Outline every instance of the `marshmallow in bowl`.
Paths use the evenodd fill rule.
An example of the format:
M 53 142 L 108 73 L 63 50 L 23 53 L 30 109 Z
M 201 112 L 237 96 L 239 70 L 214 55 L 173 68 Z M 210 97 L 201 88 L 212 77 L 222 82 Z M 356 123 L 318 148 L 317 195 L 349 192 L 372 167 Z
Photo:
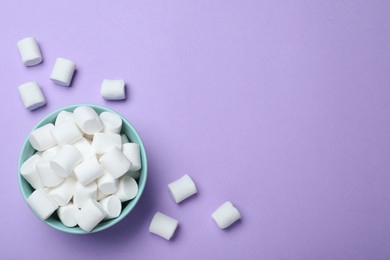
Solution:
M 103 207 L 97 202 L 94 200 L 89 199 L 77 213 L 76 211 L 75 218 L 76 222 L 80 227 L 82 229 L 87 232 L 90 232 L 97 224 L 105 218 L 107 214 Z
M 53 123 L 52 125 L 51 123 L 44 125 L 34 130 L 30 133 L 29 138 L 28 138 L 31 145 L 35 150 L 40 151 L 44 151 L 56 145 L 57 143 L 52 134 L 51 135 L 51 131 L 54 127 Z
M 48 193 L 42 189 L 37 189 L 28 197 L 26 201 L 32 210 L 42 219 L 46 219 L 58 208 L 58 204 L 54 201 Z
M 99 132 L 104 129 L 103 128 L 104 126 L 95 110 L 88 106 L 80 106 L 75 109 L 73 113 L 75 120 L 77 124 L 84 133 L 87 134 L 91 135 Z

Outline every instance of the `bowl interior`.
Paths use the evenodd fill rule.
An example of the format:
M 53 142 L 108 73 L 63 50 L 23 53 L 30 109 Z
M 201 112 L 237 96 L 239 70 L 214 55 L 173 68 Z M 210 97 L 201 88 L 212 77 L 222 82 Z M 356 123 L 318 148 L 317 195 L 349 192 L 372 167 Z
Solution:
M 83 234 L 101 231 L 117 223 L 130 213 L 139 200 L 143 192 L 147 178 L 147 160 L 145 150 L 141 139 L 136 131 L 128 121 L 121 115 L 107 108 L 100 106 L 88 104 L 79 104 L 65 107 L 53 112 L 40 121 L 33 129 L 35 129 L 49 123 L 54 123 L 57 116 L 61 111 L 66 111 L 73 112 L 76 107 L 84 105 L 89 106 L 95 110 L 99 114 L 102 112 L 106 111 L 114 113 L 120 116 L 123 122 L 122 127 L 121 134 L 126 134 L 130 142 L 136 143 L 140 145 L 141 155 L 141 161 L 142 167 L 140 171 L 140 176 L 138 180 L 139 191 L 135 198 L 132 200 L 122 203 L 122 213 L 116 218 L 100 222 L 91 232 L 86 232 L 77 226 L 71 228 L 63 225 L 55 213 L 47 219 L 42 221 L 55 228 L 61 231 L 76 234 Z M 18 173 L 19 185 L 24 199 L 27 199 L 34 190 L 31 186 L 20 174 L 20 168 L 23 163 L 37 151 L 31 146 L 31 145 L 27 137 L 22 147 L 18 165 Z

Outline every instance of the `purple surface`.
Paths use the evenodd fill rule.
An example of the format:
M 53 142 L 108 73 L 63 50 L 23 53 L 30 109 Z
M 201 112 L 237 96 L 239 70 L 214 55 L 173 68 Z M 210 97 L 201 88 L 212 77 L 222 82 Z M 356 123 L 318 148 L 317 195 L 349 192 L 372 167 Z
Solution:
M 19 1 L 3 0 L 0 12 L 1 129 L 2 143 L 0 162 L 2 166 L 0 195 L 1 257 L 5 259 L 41 258 L 82 259 L 216 259 L 390 259 L 390 101 L 390 1 L 384 1 L 141 1 Z M 149 158 L 149 179 L 144 195 L 136 209 L 122 222 L 104 232 L 83 236 L 62 233 L 47 226 L 33 215 L 23 200 L 17 182 L 16 172 L 19 150 L 30 129 L 46 114 L 63 106 L 84 102 L 105 105 L 125 115 L 134 125 L 143 139 Z M 47 106 L 32 112 L 24 110 L 15 87 L 29 80 L 39 81 L 48 100 Z M 157 209 L 180 220 L 180 227 L 173 241 L 166 241 L 147 232 L 150 221 Z M 68 88 L 51 84 L 49 77 L 54 61 L 60 56 L 74 60 L 79 67 L 72 86 Z M 177 206 L 169 196 L 166 184 L 185 174 L 192 176 L 199 188 L 198 195 Z M 34 36 L 40 44 L 44 58 L 43 64 L 28 68 L 22 65 L 15 43 L 26 36 Z M 225 200 L 232 200 L 244 217 L 227 231 L 219 230 L 209 215 Z M 126 102 L 106 102 L 100 96 L 100 84 L 104 78 L 122 78 L 128 83 L 128 98 Z

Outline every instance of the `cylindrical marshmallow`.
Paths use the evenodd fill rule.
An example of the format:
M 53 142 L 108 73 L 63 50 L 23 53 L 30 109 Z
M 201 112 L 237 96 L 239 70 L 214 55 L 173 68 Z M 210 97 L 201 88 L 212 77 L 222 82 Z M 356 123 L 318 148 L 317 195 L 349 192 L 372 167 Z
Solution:
M 109 80 L 105 79 L 102 84 L 101 87 L 101 95 L 104 99 L 109 100 L 121 100 L 126 99 L 125 87 L 125 83 L 124 80 Z
M 211 216 L 219 227 L 219 228 L 224 229 L 228 227 L 239 219 L 241 218 L 241 216 L 238 210 L 233 205 L 230 201 L 227 201 L 219 207 L 213 212 Z
M 81 153 L 83 160 L 87 159 L 88 157 L 95 156 L 95 154 L 92 150 L 91 144 L 90 143 L 87 139 L 83 137 L 83 138 L 78 141 L 74 143 L 73 144 L 74 147 Z
M 100 164 L 115 178 L 118 178 L 122 176 L 130 169 L 131 163 L 123 154 L 118 148 L 114 147 L 105 153 L 99 160 Z
M 73 62 L 67 59 L 61 58 L 57 58 L 51 74 L 50 79 L 56 84 L 63 86 L 69 86 L 71 83 L 73 75 L 76 69 L 76 64 Z
M 104 129 L 103 130 L 104 133 L 110 133 L 119 134 L 121 130 L 122 124 L 122 119 L 116 114 L 111 112 L 103 111 L 99 116 L 104 125 Z
M 104 170 L 103 173 L 103 175 L 97 179 L 98 190 L 104 194 L 111 194 L 115 193 L 118 189 L 118 179 L 115 179 L 108 171 Z
M 51 131 L 52 134 L 58 144 L 58 145 L 62 146 L 66 144 L 71 144 L 81 139 L 82 138 L 82 134 L 76 124 L 72 121 L 71 120 L 67 120 L 55 126 L 54 127 Z
M 50 161 L 54 155 L 54 153 L 43 156 L 42 156 L 40 160 L 36 163 L 36 168 L 39 175 L 40 179 L 45 187 L 50 187 L 48 188 L 54 187 L 60 184 L 64 181 L 64 178 L 57 174 L 55 170 L 51 167 L 50 162 Z
M 64 182 L 63 182 L 59 185 L 51 189 L 50 188 L 49 194 L 57 203 L 59 206 L 63 206 L 67 205 L 73 196 L 76 181 L 73 178 L 69 177 L 70 178 L 66 178 Z
M 122 145 L 122 151 L 123 153 L 128 159 L 132 164 L 130 168 L 130 171 L 137 171 L 141 169 L 141 164 L 140 147 L 138 144 L 134 143 L 126 143 Z
M 95 133 L 94 136 L 92 143 L 92 147 L 96 154 L 103 154 L 105 153 L 112 148 L 115 147 L 119 149 L 123 149 L 122 148 L 121 136 L 119 134 L 105 133 Z
M 95 110 L 90 107 L 86 106 L 79 106 L 74 110 L 73 114 L 77 124 L 84 133 L 87 134 L 91 135 L 101 131 L 102 130 L 104 126 L 100 119 Z
M 33 66 L 38 64 L 42 62 L 42 57 L 40 49 L 37 42 L 36 41 L 33 37 L 26 37 L 18 42 L 17 45 L 22 61 L 25 66 Z
M 105 218 L 106 219 L 112 219 L 118 217 L 120 214 L 122 209 L 122 205 L 120 199 L 114 195 L 112 195 L 108 197 L 103 199 L 99 202 L 102 206 L 104 210 L 105 210 L 107 214 Z
M 138 191 L 138 185 L 134 178 L 126 175 L 119 179 L 118 187 L 118 191 L 114 194 L 121 200 L 121 202 L 127 201 L 132 199 L 137 195 Z
M 42 219 L 47 219 L 58 207 L 57 203 L 49 196 L 49 194 L 42 189 L 37 189 L 28 197 L 26 201 L 32 210 Z
M 179 203 L 185 199 L 197 193 L 197 189 L 195 184 L 189 175 L 185 175 L 175 181 L 168 184 L 168 186 L 169 192 L 176 203 Z
M 57 144 L 55 139 L 54 138 L 51 133 L 51 129 L 53 129 L 54 125 L 50 123 L 45 125 L 44 125 L 32 131 L 29 136 L 29 140 L 32 147 L 38 151 L 42 151 L 46 150 L 51 147 L 55 146 Z
M 59 218 L 64 225 L 68 227 L 74 227 L 78 224 L 77 223 L 75 219 L 75 216 L 78 211 L 78 209 L 73 203 L 69 203 L 68 205 L 62 206 L 57 209 L 57 214 Z
M 66 111 L 64 110 L 60 112 L 57 116 L 55 121 L 55 125 L 61 124 L 61 123 L 66 121 L 69 120 L 73 120 L 75 123 L 75 120 L 72 112 Z
M 97 196 L 97 187 L 96 182 L 92 182 L 89 184 L 85 186 L 78 182 L 77 181 L 74 188 L 74 192 L 73 201 L 74 205 L 79 208 L 82 208 L 87 201 L 88 199 L 96 200 Z
M 60 148 L 60 149 L 56 155 L 51 159 L 50 163 L 51 167 L 55 170 L 57 174 L 63 177 L 68 177 L 76 165 L 80 163 L 82 160 L 82 156 L 79 150 L 74 147 L 75 146 L 69 145 L 65 145 Z
M 156 212 L 154 216 L 149 227 L 149 232 L 150 232 L 166 239 L 166 240 L 170 240 L 174 234 L 178 226 L 179 222 L 175 219 L 160 212 Z
M 102 169 L 98 161 L 97 161 L 96 157 L 89 157 L 77 166 L 74 169 L 74 173 L 79 182 L 84 185 L 87 185 L 96 179 L 100 177 L 103 173 Z
M 18 89 L 19 95 L 26 109 L 33 110 L 35 109 L 43 106 L 46 104 L 46 100 L 44 95 L 40 87 L 37 82 L 28 82 L 19 86 Z
M 122 134 L 121 135 L 122 145 L 125 143 L 129 143 L 130 142 L 127 136 L 128 135 Z
M 20 173 L 29 184 L 35 189 L 43 188 L 44 187 L 41 181 L 38 173 L 36 169 L 36 162 L 40 161 L 40 156 L 37 154 L 35 154 L 29 158 L 24 162 L 20 168 Z
M 77 223 L 80 227 L 82 229 L 87 232 L 89 232 L 105 218 L 107 213 L 106 212 L 100 204 L 94 200 L 89 199 L 81 209 L 81 210 L 76 213 L 75 218 Z

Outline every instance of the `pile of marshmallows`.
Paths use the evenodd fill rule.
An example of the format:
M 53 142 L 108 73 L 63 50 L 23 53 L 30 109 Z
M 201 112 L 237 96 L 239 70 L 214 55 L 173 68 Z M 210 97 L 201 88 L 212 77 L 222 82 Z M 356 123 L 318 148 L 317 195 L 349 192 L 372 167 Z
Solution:
M 37 82 L 33 81 L 22 84 L 17 88 L 21 99 L 24 105 L 27 109 L 32 110 L 43 106 L 46 104 L 46 100 L 41 88 Z M 39 46 L 35 39 L 30 36 L 19 41 L 17 45 L 22 61 L 25 66 L 34 66 L 41 63 L 43 60 Z M 57 58 L 53 69 L 51 73 L 50 78 L 55 84 L 63 86 L 70 86 L 76 68 L 76 64 L 70 60 L 62 58 Z M 125 86 L 124 80 L 110 80 L 104 79 L 101 88 L 101 96 L 107 100 L 121 100 L 126 99 Z
M 121 135 L 122 119 L 116 114 L 109 112 L 103 112 L 98 115 L 95 110 L 88 106 L 79 106 L 73 112 L 61 111 L 58 115 L 54 124 L 50 123 L 37 128 L 31 132 L 28 139 L 31 145 L 37 152 L 25 161 L 20 169 L 20 173 L 35 190 L 26 200 L 31 209 L 42 219 L 46 219 L 56 212 L 62 223 L 68 227 L 78 226 L 85 231 L 89 232 L 102 221 L 118 217 L 122 210 L 122 202 L 128 201 L 134 198 L 138 192 L 138 185 L 137 181 L 141 167 L 140 146 L 135 143 L 130 143 L 126 135 Z

